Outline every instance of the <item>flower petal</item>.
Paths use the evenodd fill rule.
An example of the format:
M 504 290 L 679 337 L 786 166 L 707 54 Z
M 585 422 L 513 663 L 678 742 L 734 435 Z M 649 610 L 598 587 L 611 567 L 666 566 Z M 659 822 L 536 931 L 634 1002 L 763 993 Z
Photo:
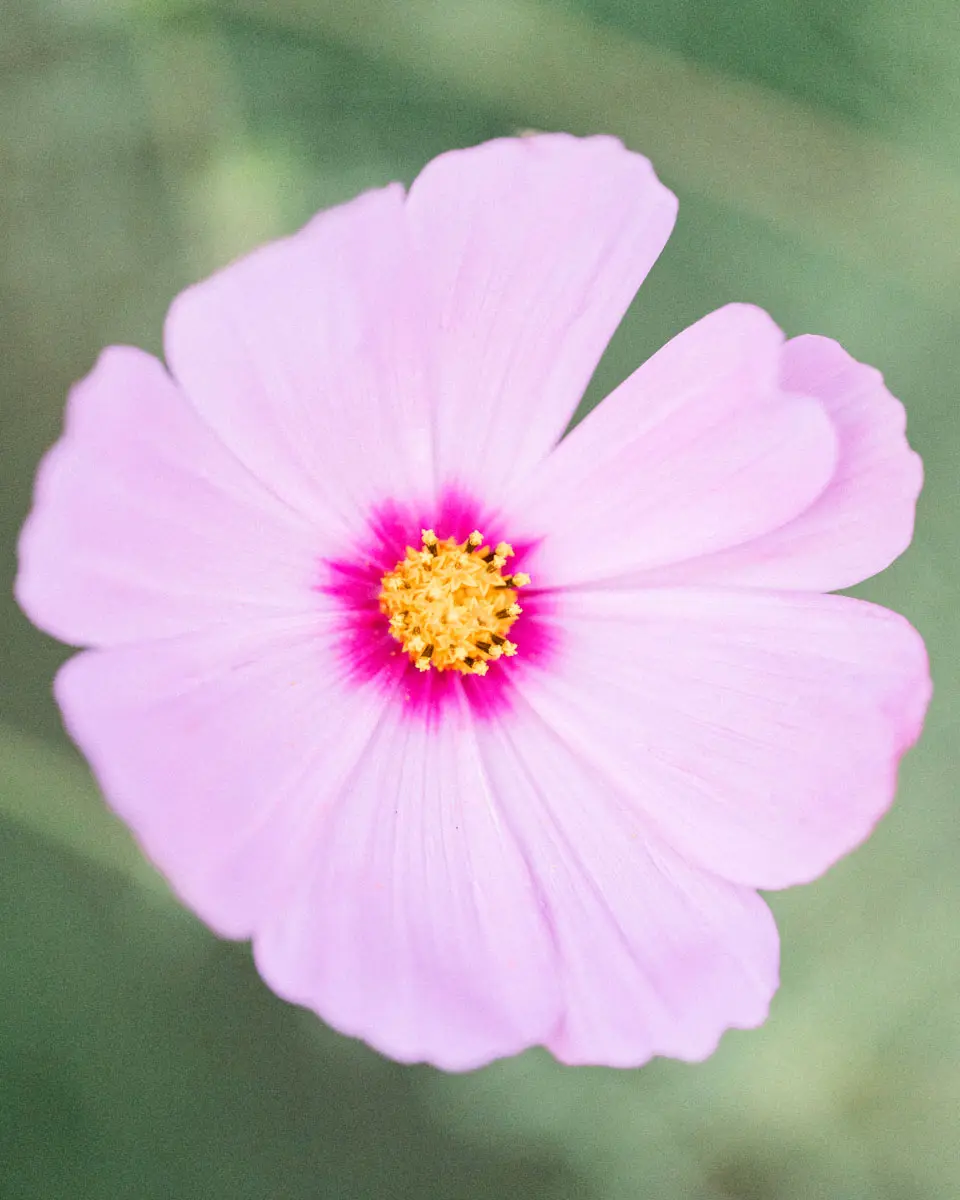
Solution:
M 318 532 L 264 488 L 233 458 L 198 419 L 159 362 L 139 350 L 116 346 L 105 351 L 92 373 L 72 390 L 64 436 L 46 457 L 39 474 L 34 509 L 21 536 L 17 599 L 35 623 L 69 643 L 106 645 L 173 634 L 257 613 L 302 609 L 309 603 Z
M 880 372 L 851 358 L 837 343 L 824 337 L 804 336 L 787 342 L 782 353 L 781 380 L 785 390 L 817 398 L 835 423 L 841 444 L 837 469 L 828 486 L 807 510 L 786 524 L 750 542 L 690 563 L 662 577 L 663 582 L 715 583 L 740 586 L 827 591 L 850 586 L 884 569 L 906 549 L 912 538 L 916 501 L 922 485 L 922 463 L 906 442 L 904 408 L 886 389 Z
M 174 375 L 204 419 L 249 469 L 300 512 L 335 524 L 346 534 L 356 533 L 372 504 L 398 495 L 410 500 L 432 497 L 431 393 L 424 372 L 424 348 L 432 327 L 423 314 L 426 291 L 412 261 L 402 188 L 396 184 L 320 214 L 297 234 L 265 246 L 181 294 L 170 308 L 165 331 L 165 350 Z
M 559 1018 L 555 955 L 534 879 L 499 815 L 498 800 L 483 773 L 465 712 L 448 708 L 440 725 L 406 712 L 400 699 L 378 684 L 346 685 L 331 668 L 326 646 L 336 630 L 332 618 L 322 615 L 310 620 L 264 622 L 244 632 L 232 629 L 78 655 L 61 670 L 56 689 L 68 729 L 91 763 L 107 798 L 184 901 L 223 937 L 253 937 L 258 968 L 276 992 L 399 1059 L 429 1061 L 448 1069 L 465 1069 L 544 1040 Z
M 687 329 L 644 364 L 570 434 L 531 479 L 528 490 L 511 506 L 522 529 L 532 539 L 546 532 L 530 562 L 529 572 L 542 587 L 636 577 L 638 573 L 737 544 L 781 525 L 810 505 L 826 486 L 836 467 L 837 439 L 831 422 L 817 400 L 784 393 L 779 383 L 782 334 L 765 313 L 747 305 L 729 305 Z
M 508 815 L 540 884 L 561 966 L 563 1019 L 545 1044 L 562 1062 L 638 1066 L 656 1054 L 697 1061 L 712 1053 L 722 1032 L 731 1027 L 751 1028 L 763 1022 L 778 981 L 778 936 L 771 913 L 754 891 L 727 883 L 689 865 L 665 845 L 626 794 L 600 775 L 530 708 L 520 704 L 506 717 L 478 729 L 492 783 L 509 803 Z
M 255 938 L 255 957 L 262 975 L 281 996 L 314 1009 L 336 1027 L 403 1061 L 425 1060 L 445 1069 L 466 1070 L 545 1040 L 560 1015 L 554 947 L 543 915 L 538 887 L 500 814 L 500 800 L 483 772 L 467 713 L 446 714 L 437 726 L 393 708 L 387 712 L 368 751 L 343 790 L 341 800 L 310 850 L 311 868 L 301 873 Z
M 79 654 L 65 665 L 57 678 L 56 693 L 68 730 L 90 762 L 108 800 L 182 898 L 222 936 L 248 937 L 311 847 L 329 807 L 370 742 L 384 706 L 383 692 L 373 687 L 344 688 L 331 666 L 328 645 L 337 625 L 333 617 L 320 616 L 259 622 L 247 628 L 224 627 L 196 635 Z
M 862 841 L 892 801 L 899 758 L 918 738 L 931 687 L 922 639 L 903 618 L 885 609 L 844 597 L 728 591 L 651 589 L 568 594 L 558 599 L 557 619 L 565 641 L 549 672 L 527 671 L 519 679 L 526 700 L 557 734 L 571 743 L 610 787 L 630 795 L 634 807 L 685 857 L 732 881 L 771 889 L 809 881 Z
M 444 482 L 481 495 L 502 496 L 540 462 L 562 434 L 612 334 L 670 234 L 676 215 L 676 198 L 658 182 L 649 163 L 610 137 L 575 138 L 562 133 L 495 141 L 440 156 L 426 167 L 411 188 L 407 206 L 413 233 L 439 305 L 436 432 L 438 464 Z

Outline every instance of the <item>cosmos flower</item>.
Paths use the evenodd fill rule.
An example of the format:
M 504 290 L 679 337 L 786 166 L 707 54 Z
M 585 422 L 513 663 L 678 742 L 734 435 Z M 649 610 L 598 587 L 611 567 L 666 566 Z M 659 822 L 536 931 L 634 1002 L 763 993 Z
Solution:
M 165 331 L 166 366 L 136 348 L 109 348 L 71 395 L 64 436 L 44 462 L 22 542 L 18 600 L 39 627 L 86 650 L 64 666 L 54 688 L 69 731 L 89 760 L 107 798 L 184 901 L 223 937 L 251 939 L 257 968 L 274 991 L 392 1056 L 461 1070 L 542 1043 L 562 1062 L 637 1065 L 655 1055 L 702 1059 L 726 1029 L 762 1023 L 778 978 L 778 932 L 759 891 L 810 881 L 862 840 L 891 802 L 899 756 L 917 739 L 930 688 L 922 639 L 901 616 L 855 599 L 826 595 L 881 570 L 909 544 L 922 467 L 904 439 L 904 413 L 876 373 L 821 336 L 788 340 L 760 309 L 726 306 L 675 337 L 564 438 L 564 432 L 610 336 L 671 232 L 677 204 L 644 160 L 611 139 L 546 135 L 486 144 L 436 158 L 406 193 L 397 185 L 362 195 L 184 292 L 172 305 Z

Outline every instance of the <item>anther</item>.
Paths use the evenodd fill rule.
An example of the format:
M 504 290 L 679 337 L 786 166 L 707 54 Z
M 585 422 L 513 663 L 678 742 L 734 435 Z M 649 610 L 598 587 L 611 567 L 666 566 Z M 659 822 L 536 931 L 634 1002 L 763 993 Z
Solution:
M 520 612 L 514 588 L 529 578 L 518 574 L 517 583 L 502 574 L 502 568 L 515 551 L 507 542 L 499 542 L 492 551 L 479 530 L 474 530 L 462 541 L 438 538 L 434 530 L 422 529 L 420 547 L 408 546 L 394 570 L 384 574 L 379 600 L 391 636 L 401 643 L 415 668 L 423 672 L 433 668 L 482 675 L 488 672 L 488 662 L 517 653 L 517 646 L 505 636 Z

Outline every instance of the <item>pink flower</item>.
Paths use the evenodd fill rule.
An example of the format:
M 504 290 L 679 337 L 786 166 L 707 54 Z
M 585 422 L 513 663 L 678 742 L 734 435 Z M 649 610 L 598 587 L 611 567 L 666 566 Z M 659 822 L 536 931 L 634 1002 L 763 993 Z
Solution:
M 810 881 L 861 841 L 891 802 L 899 757 L 917 739 L 930 690 L 923 641 L 902 617 L 859 600 L 823 595 L 880 571 L 909 545 L 922 466 L 905 441 L 903 412 L 878 375 L 823 337 L 785 338 L 762 310 L 733 304 L 699 321 L 643 365 L 570 435 L 559 440 L 608 340 L 671 231 L 677 204 L 644 160 L 611 139 L 551 135 L 495 142 L 435 159 L 405 194 L 397 184 L 320 215 L 294 237 L 265 247 L 178 297 L 165 326 L 167 368 L 136 348 L 110 348 L 71 396 L 65 434 L 44 462 L 22 544 L 18 599 L 39 627 L 88 650 L 66 663 L 55 684 L 65 721 L 115 808 L 186 903 L 223 937 L 252 938 L 257 967 L 272 989 L 392 1056 L 461 1070 L 542 1043 L 564 1062 L 638 1065 L 654 1054 L 701 1060 L 726 1028 L 761 1024 L 778 981 L 778 936 L 758 891 Z

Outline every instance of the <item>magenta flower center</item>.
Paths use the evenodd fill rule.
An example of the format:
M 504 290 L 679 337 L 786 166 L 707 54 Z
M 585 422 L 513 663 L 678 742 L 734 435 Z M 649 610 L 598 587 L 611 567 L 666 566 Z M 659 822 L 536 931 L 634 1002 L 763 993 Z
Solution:
M 409 547 L 394 569 L 383 575 L 379 602 L 381 611 L 387 616 L 389 630 L 419 670 L 454 670 L 463 674 L 486 675 L 489 661 L 517 654 L 517 645 L 506 636 L 522 612 L 517 600 L 517 589 L 529 583 L 529 576 L 522 573 L 504 574 L 503 569 L 515 550 L 504 541 L 491 548 L 485 545 L 482 534 L 475 530 L 461 543 L 452 538 L 438 539 L 433 530 L 423 530 L 421 548 Z

